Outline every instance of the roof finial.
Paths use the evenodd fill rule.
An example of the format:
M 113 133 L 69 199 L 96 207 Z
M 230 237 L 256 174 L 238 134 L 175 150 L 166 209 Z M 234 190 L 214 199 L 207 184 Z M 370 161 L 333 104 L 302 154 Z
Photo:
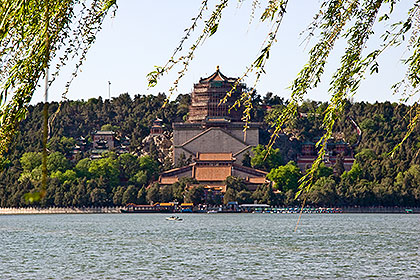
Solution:
M 219 71 L 219 65 L 217 65 L 216 70 Z

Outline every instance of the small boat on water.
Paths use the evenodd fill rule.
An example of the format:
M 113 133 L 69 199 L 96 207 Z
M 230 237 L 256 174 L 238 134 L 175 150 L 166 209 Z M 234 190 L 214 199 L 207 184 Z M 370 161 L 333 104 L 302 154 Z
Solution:
M 182 221 L 183 219 L 177 216 L 170 216 L 172 217 L 167 217 L 166 220 L 171 221 Z

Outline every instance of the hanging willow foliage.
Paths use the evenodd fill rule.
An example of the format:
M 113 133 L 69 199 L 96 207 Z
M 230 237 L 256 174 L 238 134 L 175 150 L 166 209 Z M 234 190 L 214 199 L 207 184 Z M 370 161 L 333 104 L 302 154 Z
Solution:
M 21 120 L 25 118 L 27 107 L 41 78 L 45 77 L 46 68 L 50 68 L 53 73 L 48 85 L 49 87 L 61 70 L 67 63 L 72 62 L 75 66 L 74 72 L 63 93 L 64 99 L 72 79 L 76 76 L 79 69 L 85 59 L 87 52 L 95 41 L 97 33 L 101 28 L 102 23 L 109 11 L 117 9 L 116 0 L 9 0 L 0 2 L 0 159 L 5 154 Z M 52 61 L 58 61 L 55 65 L 51 65 Z
M 324 111 L 323 126 L 325 133 L 317 144 L 319 151 L 318 156 L 311 168 L 301 180 L 299 195 L 308 191 L 313 183 L 315 171 L 323 160 L 326 150 L 326 142 L 332 135 L 334 125 L 343 109 L 346 101 L 356 93 L 361 81 L 367 72 L 373 73 L 378 71 L 378 64 L 377 60 L 387 49 L 399 45 L 409 38 L 408 48 L 406 52 L 410 57 L 403 62 L 408 66 L 407 74 L 404 79 L 393 86 L 394 90 L 402 93 L 404 101 L 416 96 L 419 90 L 420 80 L 420 0 L 414 1 L 413 5 L 407 12 L 407 17 L 403 20 L 391 24 L 387 31 L 382 36 L 383 41 L 375 50 L 367 54 L 363 52 L 364 47 L 372 34 L 376 25 L 390 22 L 395 7 L 403 2 L 399 0 L 321 0 L 319 11 L 314 17 L 313 21 L 306 31 L 308 40 L 313 39 L 317 40 L 316 44 L 310 49 L 308 61 L 297 75 L 290 88 L 291 96 L 288 104 L 275 122 L 274 131 L 269 145 L 273 144 L 277 137 L 297 114 L 298 105 L 302 102 L 310 90 L 317 87 L 323 76 L 325 65 L 337 41 L 341 38 L 346 39 L 347 45 L 341 57 L 341 64 L 331 78 L 329 92 L 331 96 L 328 108 Z M 286 14 L 288 3 L 293 0 L 253 0 L 250 15 L 250 25 L 255 17 L 258 5 L 264 7 L 259 18 L 261 22 L 269 21 L 273 24 L 257 57 L 244 72 L 237 82 L 243 82 L 244 78 L 250 74 L 254 74 L 256 78 L 250 91 L 243 93 L 233 106 L 245 106 L 244 120 L 249 122 L 252 105 L 250 101 L 251 94 L 263 73 L 273 45 L 277 40 L 277 35 L 283 18 Z M 198 40 L 188 48 L 187 55 L 181 52 L 183 45 L 187 42 L 183 39 L 173 55 L 164 67 L 158 67 L 148 75 L 149 86 L 155 86 L 160 78 L 178 64 L 183 67 L 169 93 L 175 92 L 180 79 L 184 76 L 190 61 L 194 58 L 194 53 L 203 39 L 212 36 L 218 29 L 223 10 L 231 3 L 237 1 L 241 4 L 245 0 L 220 0 L 206 20 L 203 10 L 207 9 L 208 1 L 203 1 L 199 16 L 193 19 L 193 28 L 187 29 L 187 37 L 192 36 L 191 31 L 197 24 L 197 19 L 203 20 L 205 28 L 198 33 Z M 414 110 L 407 134 L 401 143 L 408 137 L 417 124 L 420 117 L 420 109 L 416 100 Z M 220 102 L 225 102 L 230 93 Z M 237 7 L 242 8 L 242 4 Z

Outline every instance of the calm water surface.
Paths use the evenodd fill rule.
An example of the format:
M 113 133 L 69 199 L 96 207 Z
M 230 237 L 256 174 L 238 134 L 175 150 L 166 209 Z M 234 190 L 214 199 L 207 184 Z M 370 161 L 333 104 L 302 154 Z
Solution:
M 0 279 L 235 279 L 383 279 L 420 279 L 420 215 L 354 214 L 308 214 L 303 216 L 297 233 L 293 232 L 298 216 L 293 214 L 182 214 L 183 222 L 165 221 L 167 215 L 155 214 L 88 214 L 84 215 L 50 215 L 0 216 Z

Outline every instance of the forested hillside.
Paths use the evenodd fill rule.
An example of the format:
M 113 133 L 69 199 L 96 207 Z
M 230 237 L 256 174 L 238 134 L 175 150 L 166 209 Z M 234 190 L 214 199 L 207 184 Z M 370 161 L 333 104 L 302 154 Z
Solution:
M 166 129 L 170 134 L 172 122 L 184 121 L 188 113 L 190 95 L 182 95 L 162 108 L 166 98 L 165 94 L 130 97 L 127 93 L 111 100 L 93 99 L 86 101 L 65 101 L 51 126 L 51 136 L 48 146 L 49 155 L 47 164 L 49 177 L 46 196 L 33 203 L 25 199 L 26 194 L 39 190 L 41 173 L 42 105 L 29 106 L 27 118 L 22 124 L 7 158 L 2 160 L 3 169 L 0 174 L 0 207 L 25 206 L 31 203 L 43 206 L 63 206 L 124 205 L 131 202 L 146 203 L 171 200 L 214 203 L 221 203 L 223 200 L 202 201 L 202 188 L 184 188 L 190 181 L 184 180 L 164 189 L 152 184 L 159 172 L 172 167 L 169 162 L 161 163 L 160 155 L 150 146 L 144 153 L 143 139 L 149 134 L 152 122 L 157 118 L 162 119 Z M 354 149 L 356 161 L 351 170 L 347 172 L 338 165 L 331 168 L 321 166 L 313 189 L 308 195 L 307 203 L 322 206 L 420 206 L 420 131 L 419 126 L 392 158 L 388 153 L 404 138 L 411 115 L 412 107 L 389 102 L 372 104 L 364 103 L 346 104 L 345 112 L 336 126 L 334 136 L 355 145 L 358 139 L 355 130 L 348 117 L 354 118 L 362 130 L 361 142 Z M 274 182 L 274 186 L 262 186 L 254 193 L 248 192 L 240 181 L 230 178 L 226 182 L 228 189 L 223 201 L 258 202 L 279 205 L 291 205 L 299 203 L 294 198 L 301 173 L 294 162 L 303 142 L 307 140 L 312 141 L 322 135 L 322 114 L 326 107 L 325 103 L 307 101 L 300 105 L 298 118 L 284 130 L 285 134 L 278 139 L 268 157 L 264 160 L 267 150 L 261 146 L 254 149 L 254 157 L 243 163 L 270 172 L 268 178 Z M 90 160 L 88 152 L 75 155 L 71 154 L 80 136 L 90 142 L 93 131 L 112 128 L 119 136 L 127 136 L 130 140 L 129 153 L 121 154 L 111 151 L 98 159 Z M 263 145 L 268 143 L 270 124 L 287 102 L 271 94 L 264 96 L 254 95 L 254 121 L 265 122 L 261 135 Z M 50 114 L 56 112 L 59 104 L 53 102 L 50 106 Z

